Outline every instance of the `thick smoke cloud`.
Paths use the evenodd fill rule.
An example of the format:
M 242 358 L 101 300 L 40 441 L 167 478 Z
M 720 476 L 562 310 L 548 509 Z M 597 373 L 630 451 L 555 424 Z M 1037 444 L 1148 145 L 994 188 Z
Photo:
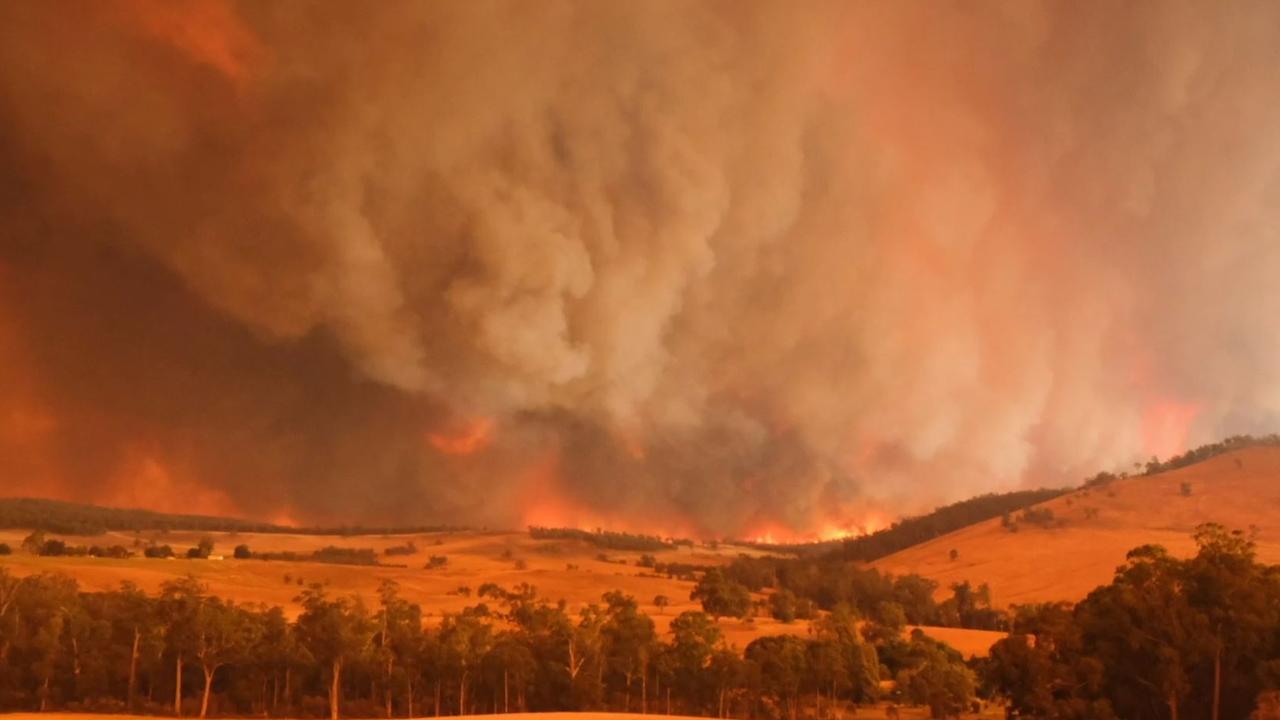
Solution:
M 700 534 L 819 533 L 991 489 L 1059 483 L 1226 434 L 1280 426 L 1280 237 L 1280 7 L 1273 3 L 395 3 L 135 2 L 11 3 L 0 9 L 0 467 L 4 491 L 330 522 L 612 523 Z

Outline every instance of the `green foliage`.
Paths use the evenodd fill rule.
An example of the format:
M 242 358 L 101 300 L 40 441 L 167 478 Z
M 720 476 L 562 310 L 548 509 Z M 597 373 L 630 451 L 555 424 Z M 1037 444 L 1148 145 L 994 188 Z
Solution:
M 943 718 L 957 716 L 968 706 L 975 693 L 976 682 L 974 674 L 955 654 L 931 642 L 922 642 L 917 639 L 913 644 L 914 658 L 911 665 L 899 671 L 896 680 L 899 688 L 905 699 L 914 704 L 928 706 L 932 718 Z
M 747 588 L 728 578 L 716 567 L 705 572 L 690 595 L 690 599 L 700 601 L 705 612 L 715 617 L 726 616 L 740 618 L 746 616 L 751 606 L 751 598 Z
M 15 578 L 0 566 L 0 711 L 115 709 L 149 713 L 204 710 L 219 716 L 311 717 L 340 714 L 372 717 L 579 710 L 664 711 L 669 701 L 672 714 L 738 716 L 750 714 L 825 714 L 835 703 L 872 701 L 879 690 L 880 649 L 860 638 L 857 615 L 845 605 L 816 621 L 811 636 L 790 635 L 753 642 L 743 656 L 726 644 L 717 623 L 704 612 L 680 613 L 664 638 L 631 596 L 615 590 L 571 617 L 563 602 L 551 604 L 526 583 L 509 588 L 486 582 L 477 593 L 494 607 L 477 604 L 429 623 L 418 606 L 402 598 L 395 581 L 379 585 L 377 607 L 372 612 L 358 598 L 332 596 L 323 585 L 311 584 L 297 597 L 301 612 L 292 623 L 281 608 L 250 607 L 222 601 L 192 577 L 168 582 L 154 598 L 129 585 L 112 592 L 82 593 L 70 579 L 52 574 Z M 899 640 L 908 650 L 895 670 L 923 667 L 917 674 L 932 679 L 921 649 Z
M 797 618 L 797 598 L 791 591 L 783 589 L 773 593 L 769 599 L 769 609 L 772 617 L 784 623 L 794 622 Z
M 1050 717 L 1119 717 L 1143 720 L 1175 716 L 1208 717 L 1213 714 L 1214 676 L 1221 677 L 1219 717 L 1247 717 L 1261 691 L 1275 687 L 1280 658 L 1280 570 L 1257 563 L 1251 541 L 1245 536 L 1210 523 L 1196 530 L 1197 555 L 1185 560 L 1176 559 L 1159 546 L 1144 546 L 1132 550 L 1110 584 L 1099 588 L 1075 606 L 1060 605 L 1019 608 L 1014 617 L 1013 636 L 996 644 L 982 669 L 986 687 L 1008 698 L 1012 708 L 1026 715 Z

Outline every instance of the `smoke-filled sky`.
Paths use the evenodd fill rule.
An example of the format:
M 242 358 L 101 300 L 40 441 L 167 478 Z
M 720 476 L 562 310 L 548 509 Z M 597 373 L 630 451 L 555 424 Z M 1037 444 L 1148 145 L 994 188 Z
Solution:
M 54 1 L 0 4 L 0 492 L 298 521 L 607 526 L 695 535 L 831 536 L 983 491 L 1065 483 L 1232 433 L 1280 429 L 1280 3 L 1262 2 L 524 2 L 272 2 Z

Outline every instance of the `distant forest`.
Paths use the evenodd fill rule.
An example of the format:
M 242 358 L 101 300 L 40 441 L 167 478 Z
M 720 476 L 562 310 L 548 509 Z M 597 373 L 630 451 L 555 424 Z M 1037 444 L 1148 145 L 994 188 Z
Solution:
M 592 532 L 574 528 L 530 526 L 528 530 L 531 538 L 542 540 L 576 540 L 583 541 L 601 548 L 619 551 L 657 551 L 669 549 L 682 545 L 692 546 L 694 541 L 686 539 L 666 539 L 650 535 L 600 530 Z
M 111 531 L 175 531 L 240 532 L 351 536 L 456 531 L 464 528 L 444 525 L 385 526 L 292 527 L 235 518 L 165 513 L 147 510 L 114 508 L 46 499 L 24 498 L 0 498 L 0 529 L 37 529 L 56 534 L 89 536 Z

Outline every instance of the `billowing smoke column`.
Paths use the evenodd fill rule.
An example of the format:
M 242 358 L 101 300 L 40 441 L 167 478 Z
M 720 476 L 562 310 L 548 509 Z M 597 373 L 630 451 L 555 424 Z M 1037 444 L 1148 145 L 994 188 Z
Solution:
M 309 521 L 605 524 L 690 534 L 823 535 L 984 490 L 1057 483 L 1228 433 L 1275 430 L 1280 419 L 1280 4 L 1252 3 L 691 2 L 234 3 L 141 1 L 5 3 L 0 20 L 0 491 Z

